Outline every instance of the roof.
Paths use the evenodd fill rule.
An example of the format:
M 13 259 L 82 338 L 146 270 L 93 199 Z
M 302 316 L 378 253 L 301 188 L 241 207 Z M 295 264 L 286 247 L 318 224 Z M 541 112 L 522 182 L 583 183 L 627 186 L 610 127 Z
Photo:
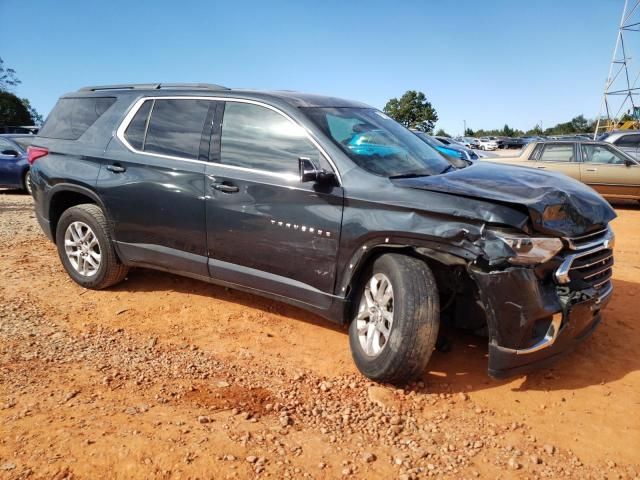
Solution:
M 161 90 L 165 95 L 169 91 L 182 94 L 186 93 L 204 96 L 240 96 L 257 99 L 271 100 L 275 99 L 286 102 L 295 107 L 333 107 L 342 108 L 346 107 L 365 108 L 372 108 L 363 103 L 336 97 L 305 93 L 287 90 L 273 90 L 269 91 L 245 89 L 231 89 L 220 85 L 200 83 L 153 83 L 151 84 L 124 84 L 82 87 L 75 94 L 87 94 L 105 92 L 111 94 L 120 92 L 125 93 L 148 93 L 152 95 L 158 95 Z

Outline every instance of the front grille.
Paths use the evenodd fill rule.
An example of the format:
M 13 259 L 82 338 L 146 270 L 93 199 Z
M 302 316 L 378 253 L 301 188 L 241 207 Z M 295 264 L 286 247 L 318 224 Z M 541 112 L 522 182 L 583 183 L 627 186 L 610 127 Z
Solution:
M 599 294 L 601 298 L 609 294 L 612 288 L 612 269 L 614 264 L 613 249 L 614 236 L 609 227 L 601 230 L 577 237 L 565 239 L 569 247 L 570 251 L 556 272 L 555 276 L 559 283 L 567 285 L 573 290 L 584 290 L 593 287 Z
M 566 239 L 569 245 L 569 248 L 573 250 L 580 250 L 603 244 L 604 242 L 610 234 L 609 227 L 601 230 L 580 236 L 568 238 Z
M 579 288 L 585 288 L 592 287 L 599 289 L 609 282 L 612 276 L 612 268 L 614 263 L 613 250 L 606 248 L 604 249 L 597 249 L 577 258 L 573 261 L 569 271 L 569 278 L 571 282 Z

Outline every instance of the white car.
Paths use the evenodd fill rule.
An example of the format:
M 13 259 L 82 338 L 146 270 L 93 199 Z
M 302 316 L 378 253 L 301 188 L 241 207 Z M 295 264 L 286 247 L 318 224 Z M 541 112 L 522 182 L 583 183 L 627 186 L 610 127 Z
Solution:
M 479 148 L 482 150 L 497 150 L 498 146 L 498 144 L 495 138 L 493 137 L 481 137 L 479 140 Z

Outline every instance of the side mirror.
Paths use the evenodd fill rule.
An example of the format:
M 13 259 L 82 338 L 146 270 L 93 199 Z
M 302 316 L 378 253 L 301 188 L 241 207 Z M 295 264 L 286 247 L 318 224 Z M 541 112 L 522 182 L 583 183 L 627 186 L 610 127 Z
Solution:
M 3 156 L 4 155 L 9 156 L 17 157 L 21 154 L 17 151 L 12 149 L 6 149 L 1 152 Z
M 636 165 L 636 164 L 633 160 L 629 159 L 625 159 L 625 165 L 628 167 Z
M 334 172 L 327 172 L 326 170 L 319 168 L 307 157 L 299 157 L 299 170 L 300 180 L 302 183 L 313 182 L 323 184 L 330 183 L 335 177 Z

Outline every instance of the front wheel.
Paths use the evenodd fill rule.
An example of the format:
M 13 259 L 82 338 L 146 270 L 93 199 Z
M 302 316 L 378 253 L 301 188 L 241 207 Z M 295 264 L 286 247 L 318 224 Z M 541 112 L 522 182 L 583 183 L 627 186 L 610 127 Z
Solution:
M 360 288 L 355 314 L 349 329 L 349 340 L 353 358 L 359 370 L 370 379 L 390 383 L 404 383 L 423 373 L 435 347 L 439 326 L 439 298 L 435 278 L 425 262 L 416 258 L 399 254 L 384 254 L 375 260 L 365 273 L 365 282 Z

